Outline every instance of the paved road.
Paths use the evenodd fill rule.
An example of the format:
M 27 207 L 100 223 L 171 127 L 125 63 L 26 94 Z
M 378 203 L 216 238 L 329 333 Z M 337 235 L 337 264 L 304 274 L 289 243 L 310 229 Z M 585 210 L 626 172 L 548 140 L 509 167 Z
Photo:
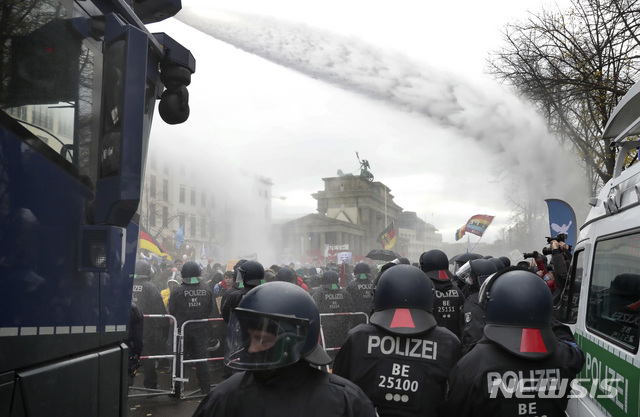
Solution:
M 143 388 L 143 381 L 144 375 L 140 373 L 135 378 L 133 387 L 129 389 L 129 397 L 127 402 L 128 408 L 128 417 L 190 417 L 197 407 L 204 396 L 198 393 L 197 379 L 195 375 L 195 369 L 186 369 L 186 376 L 189 380 L 182 390 L 182 398 L 178 398 L 174 395 L 170 395 L 171 383 L 171 374 L 167 371 L 158 370 L 158 388 L 165 391 L 164 393 L 158 392 L 155 393 Z M 223 380 L 220 367 L 212 364 L 210 368 L 212 381 L 213 386 Z
M 191 399 L 179 399 L 166 396 L 158 396 L 150 398 L 129 398 L 128 403 L 128 417 L 191 417 L 203 397 Z

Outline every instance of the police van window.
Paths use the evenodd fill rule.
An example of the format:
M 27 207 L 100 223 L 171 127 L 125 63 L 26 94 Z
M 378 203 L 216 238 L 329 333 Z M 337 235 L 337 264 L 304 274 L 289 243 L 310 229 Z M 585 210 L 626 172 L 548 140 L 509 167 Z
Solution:
M 587 314 L 587 328 L 629 351 L 637 352 L 640 317 L 639 313 L 640 309 L 640 233 L 598 241 L 595 247 L 591 282 L 589 290 L 589 300 Z
M 93 111 L 92 107 L 94 76 L 95 47 L 82 39 L 72 25 L 69 11 L 63 6 L 66 1 L 43 0 L 26 2 L 11 2 L 2 8 L 0 15 L 3 22 L 20 21 L 19 25 L 9 24 L 0 34 L 0 44 L 5 46 L 0 54 L 0 71 L 3 75 L 0 84 L 0 122 L 36 151 L 74 175 L 88 175 L 91 170 L 91 163 L 95 164 L 95 152 L 91 152 L 91 132 L 95 127 L 88 125 Z
M 582 279 L 584 250 L 576 251 L 573 255 L 572 267 L 565 288 L 562 290 L 560 303 L 556 308 L 553 315 L 559 320 L 565 323 L 576 323 L 577 319 L 580 294 Z

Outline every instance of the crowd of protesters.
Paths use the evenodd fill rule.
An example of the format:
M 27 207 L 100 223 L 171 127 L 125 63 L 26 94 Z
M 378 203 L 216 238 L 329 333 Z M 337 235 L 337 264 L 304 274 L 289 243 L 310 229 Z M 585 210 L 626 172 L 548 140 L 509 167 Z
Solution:
M 360 262 L 355 265 L 331 263 L 298 267 L 294 264 L 265 266 L 254 260 L 239 260 L 227 268 L 211 259 L 204 265 L 185 258 L 170 262 L 150 262 L 151 278 L 163 293 L 168 292 L 167 313 L 175 315 L 179 325 L 190 320 L 222 318 L 214 324 L 205 322 L 193 327 L 190 335 L 191 355 L 202 357 L 215 346 L 224 356 L 223 379 L 230 379 L 238 372 L 257 378 L 257 387 L 277 373 L 265 373 L 267 369 L 279 370 L 282 365 L 266 354 L 276 342 L 281 326 L 263 324 L 274 320 L 272 308 L 264 308 L 265 298 L 251 298 L 255 311 L 244 300 L 263 286 L 271 288 L 261 293 L 281 293 L 281 302 L 287 302 L 289 283 L 308 296 L 301 303 L 312 304 L 319 323 L 317 340 L 324 353 L 315 363 L 316 348 L 312 349 L 307 362 L 317 366 L 333 364 L 333 373 L 355 384 L 370 401 L 379 415 L 520 415 L 525 406 L 550 415 L 562 415 L 568 395 L 536 396 L 524 406 L 518 397 L 501 398 L 507 391 L 501 378 L 513 372 L 530 375 L 544 374 L 545 379 L 573 379 L 583 366 L 584 358 L 570 331 L 551 316 L 554 296 L 564 276 L 554 277 L 549 266 L 538 259 L 511 267 L 508 257 L 477 256 L 452 263 L 441 250 L 425 251 L 413 265 L 406 257 L 383 263 Z M 210 380 L 203 364 L 196 371 L 202 395 L 209 393 Z M 566 272 L 563 258 L 555 255 L 556 271 Z M 207 404 L 213 407 L 219 400 L 213 393 L 222 392 L 222 388 L 209 394 Z M 251 337 L 238 344 L 240 350 L 234 351 L 233 337 Z M 247 404 L 226 404 L 246 411 Z M 210 415 L 204 406 L 195 414 Z M 526 294 L 519 296 L 516 288 L 527 288 Z M 496 380 L 488 381 L 485 375 L 493 375 Z M 263 322 L 259 330 L 249 330 Z M 237 353 L 249 349 L 244 355 Z

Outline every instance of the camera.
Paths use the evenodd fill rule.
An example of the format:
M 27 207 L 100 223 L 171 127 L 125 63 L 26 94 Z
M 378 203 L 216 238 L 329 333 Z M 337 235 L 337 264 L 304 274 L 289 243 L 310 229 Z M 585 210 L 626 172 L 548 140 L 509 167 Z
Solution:
M 546 237 L 549 246 L 543 248 L 542 251 L 543 255 L 551 255 L 553 250 L 551 242 L 554 240 L 558 242 L 564 242 L 568 235 L 565 233 L 561 233 L 554 237 Z M 571 252 L 571 247 L 570 245 L 566 245 L 567 249 Z
M 550 245 L 552 241 L 555 240 L 559 242 L 565 242 L 565 239 L 569 236 L 565 233 L 561 233 L 554 237 L 546 237 L 548 245 L 549 243 Z
M 565 233 L 559 233 L 557 236 L 547 237 L 546 238 L 548 246 L 543 247 L 541 252 L 543 256 L 552 255 L 553 250 L 551 241 L 565 242 L 565 239 L 569 236 Z M 536 259 L 540 256 L 540 252 L 534 251 L 530 253 L 523 253 L 524 259 L 531 258 Z M 571 245 L 566 245 L 569 252 L 571 251 Z

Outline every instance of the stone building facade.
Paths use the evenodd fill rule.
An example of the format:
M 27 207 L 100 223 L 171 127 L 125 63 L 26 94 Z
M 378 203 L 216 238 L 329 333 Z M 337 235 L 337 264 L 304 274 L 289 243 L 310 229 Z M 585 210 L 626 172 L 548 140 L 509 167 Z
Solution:
M 360 175 L 347 175 L 343 176 L 324 178 L 324 189 L 312 195 L 317 201 L 317 212 L 289 222 L 283 225 L 282 236 L 285 251 L 291 258 L 311 263 L 333 260 L 338 252 L 352 252 L 354 263 L 362 259 L 371 249 L 380 248 L 381 244 L 377 239 L 379 234 L 392 222 L 399 224 L 402 208 L 395 203 L 388 187 L 382 183 L 371 181 L 368 177 Z
M 418 262 L 421 254 L 426 251 L 433 249 L 443 249 L 444 246 L 442 236 L 433 225 L 419 218 L 415 212 L 403 211 L 398 226 L 398 233 L 399 235 L 396 246 L 395 251 L 407 258 L 412 262 Z

